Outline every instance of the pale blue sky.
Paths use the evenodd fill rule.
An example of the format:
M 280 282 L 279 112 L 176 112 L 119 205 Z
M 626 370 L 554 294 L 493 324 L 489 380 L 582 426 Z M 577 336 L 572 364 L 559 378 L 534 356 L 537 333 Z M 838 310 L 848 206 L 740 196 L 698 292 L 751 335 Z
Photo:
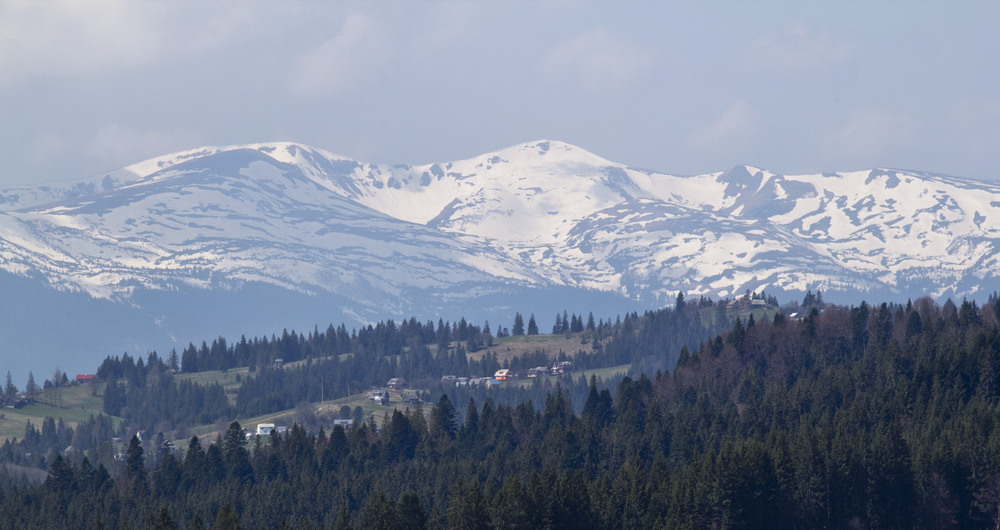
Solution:
M 404 1 L 355 2 L 0 1 L 0 186 L 84 178 L 153 156 L 199 146 L 286 140 L 302 142 L 365 161 L 413 164 L 462 159 L 518 143 L 544 138 L 570 142 L 614 161 L 670 173 L 686 174 L 723 170 L 742 162 L 783 173 L 846 171 L 880 166 L 920 170 L 994 180 L 1000 173 L 1000 2 L 740 2 Z

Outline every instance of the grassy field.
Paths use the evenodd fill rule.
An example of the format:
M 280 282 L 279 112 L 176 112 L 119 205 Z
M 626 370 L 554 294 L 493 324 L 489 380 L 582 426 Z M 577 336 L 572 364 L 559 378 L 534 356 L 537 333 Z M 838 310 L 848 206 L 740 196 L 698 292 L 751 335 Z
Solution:
M 339 362 L 342 362 L 354 355 L 351 353 L 316 357 L 312 359 L 312 362 L 325 361 L 330 361 L 335 360 Z M 284 364 L 285 367 L 297 367 L 306 365 L 309 360 L 301 360 Z
M 329 400 L 314 404 L 314 411 L 317 416 L 328 417 L 338 416 L 342 407 L 347 406 L 353 410 L 356 406 L 361 406 L 366 420 L 373 415 L 377 423 L 381 424 L 383 418 L 397 409 L 401 411 L 414 407 L 402 403 L 402 392 L 390 390 L 390 404 L 386 406 L 379 405 L 371 402 L 367 399 L 368 392 L 361 393 L 333 400 Z M 289 409 L 253 417 L 236 419 L 246 432 L 254 432 L 258 423 L 271 423 L 290 427 L 296 420 L 296 409 Z M 199 426 L 191 429 L 191 436 L 197 436 L 203 440 L 212 441 L 219 435 L 224 433 L 232 420 L 219 424 Z M 187 443 L 189 440 L 173 440 L 176 444 Z
M 574 334 L 567 336 L 561 335 L 537 335 L 513 337 L 507 337 L 499 339 L 494 339 L 494 346 L 467 355 L 470 360 L 477 360 L 487 353 L 496 353 L 498 362 L 502 363 L 516 356 L 522 357 L 538 350 L 543 350 L 552 358 L 556 357 L 561 350 L 570 358 L 579 351 L 592 352 L 593 348 L 592 343 L 582 344 L 580 334 Z
M 227 398 L 231 405 L 235 404 L 236 396 L 235 391 L 241 386 L 242 382 L 250 373 L 248 367 L 232 368 L 226 371 L 220 371 L 216 370 L 192 373 L 181 373 L 174 376 L 176 380 L 189 380 L 201 386 L 206 386 L 218 383 L 225 389 Z
M 28 420 L 39 429 L 46 415 L 72 425 L 102 413 L 104 384 L 71 386 L 44 392 L 38 396 L 35 403 L 20 409 L 0 409 L 0 440 L 23 437 Z M 478 359 L 487 353 L 495 353 L 500 362 L 541 349 L 554 358 L 561 350 L 571 357 L 579 350 L 592 351 L 592 345 L 581 343 L 580 334 L 566 336 L 546 334 L 495 339 L 493 347 L 469 354 L 469 359 Z M 402 403 L 402 392 L 390 391 L 391 403 L 386 407 L 368 401 L 366 391 L 350 396 L 315 404 L 315 414 L 322 417 L 337 417 L 343 405 L 353 409 L 360 405 L 366 419 L 373 415 L 378 423 L 395 409 L 404 410 L 408 407 Z M 230 400 L 235 401 L 234 392 L 250 374 L 247 366 L 223 371 L 211 371 L 175 374 L 176 380 L 188 380 L 200 385 L 221 384 Z M 258 423 L 272 423 L 289 426 L 295 421 L 295 408 L 255 417 L 237 419 L 246 430 L 253 431 Z M 207 440 L 214 440 L 217 434 L 224 432 L 231 419 L 213 424 L 193 427 L 188 436 L 195 435 Z M 588 379 L 593 375 L 606 379 L 628 370 L 628 365 L 619 366 L 574 373 L 574 380 L 582 375 Z M 515 383 L 522 385 L 531 385 L 535 380 L 525 379 Z M 298 366 L 306 361 L 299 361 L 285 366 Z M 187 439 L 174 441 L 179 444 L 187 444 Z
M 617 366 L 590 370 L 588 370 L 581 372 L 589 382 L 591 375 L 595 375 L 600 379 L 605 380 L 620 374 L 627 374 L 630 368 L 630 364 L 625 364 Z M 577 377 L 575 373 L 573 377 Z
M 23 438 L 27 421 L 40 429 L 44 418 L 48 416 L 57 420 L 62 419 L 65 424 L 73 425 L 102 413 L 103 401 L 103 385 L 98 383 L 96 387 L 88 385 L 77 385 L 49 390 L 38 395 L 34 403 L 19 409 L 8 408 L 0 409 L 0 439 Z
M 417 391 L 408 389 L 404 391 L 388 390 L 390 394 L 390 404 L 386 406 L 378 405 L 367 400 L 368 391 L 346 397 L 315 404 L 315 413 L 319 416 L 338 416 L 342 407 L 347 406 L 352 410 L 359 405 L 362 409 L 366 420 L 373 415 L 379 425 L 384 418 L 395 410 L 403 411 L 414 406 L 403 404 L 402 399 L 403 394 Z M 272 423 L 289 426 L 295 421 L 296 410 L 292 409 L 238 420 L 246 431 L 253 431 L 258 423 Z M 582 371 L 571 374 L 574 380 L 583 377 L 588 380 L 593 375 L 604 380 L 629 372 L 630 364 Z M 225 426 L 206 426 L 192 431 L 200 437 L 207 435 L 212 439 L 225 430 Z M 534 384 L 535 379 L 523 379 L 513 383 L 528 386 Z M 425 412 L 434 404 L 425 402 L 422 406 Z M 541 379 L 554 380 L 561 376 L 549 376 Z M 545 342 L 536 340 L 534 342 Z
M 199 385 L 205 386 L 217 383 L 221 384 L 225 388 L 238 388 L 244 378 L 249 375 L 249 367 L 242 367 L 240 368 L 235 368 L 225 371 L 220 371 L 216 370 L 192 373 L 179 373 L 174 376 L 176 380 L 189 380 Z

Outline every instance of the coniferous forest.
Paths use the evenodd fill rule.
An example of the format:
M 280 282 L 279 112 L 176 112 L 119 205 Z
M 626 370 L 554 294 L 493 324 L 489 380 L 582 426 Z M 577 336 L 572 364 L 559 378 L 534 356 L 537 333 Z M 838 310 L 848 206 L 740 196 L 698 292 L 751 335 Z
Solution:
M 104 415 L 72 427 L 51 421 L 0 448 L 0 461 L 44 469 L 45 481 L 34 485 L 5 478 L 0 499 L 0 528 L 947 528 L 997 528 L 1000 523 L 1000 305 L 994 295 L 981 308 L 974 302 L 936 304 L 927 297 L 903 304 L 813 305 L 798 314 L 778 311 L 768 318 L 726 318 L 722 303 L 685 302 L 679 295 L 676 307 L 594 324 L 574 315 L 568 332 L 599 345 L 587 354 L 561 353 L 582 366 L 632 365 L 630 375 L 610 382 L 566 376 L 553 384 L 460 393 L 443 385 L 426 387 L 424 402 L 348 429 L 291 427 L 286 433 L 248 442 L 241 424 L 232 421 L 217 439 L 190 438 L 177 452 L 130 437 L 120 458 L 108 453 L 108 438 L 142 429 L 154 432 L 188 423 L 255 414 L 320 399 L 316 392 L 346 393 L 387 377 L 435 380 L 448 373 L 488 372 L 500 364 L 485 355 L 470 368 L 466 353 L 494 339 L 487 326 L 387 322 L 352 334 L 341 328 L 226 344 L 223 339 L 167 356 L 108 358 L 102 365 L 105 413 L 122 419 L 117 427 Z M 175 381 L 171 369 L 194 370 L 202 366 L 254 366 L 232 405 L 220 388 Z M 304 368 L 275 369 L 274 358 L 320 359 Z M 530 367 L 538 358 L 510 360 L 511 368 Z

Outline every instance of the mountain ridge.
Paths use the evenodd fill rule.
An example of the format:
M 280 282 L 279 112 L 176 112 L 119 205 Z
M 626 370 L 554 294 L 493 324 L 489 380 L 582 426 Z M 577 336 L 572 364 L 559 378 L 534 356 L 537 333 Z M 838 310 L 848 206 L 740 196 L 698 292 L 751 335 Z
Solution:
M 271 184 L 257 186 L 257 208 L 272 208 L 274 198 L 292 192 L 300 194 L 286 199 L 306 205 L 305 196 L 316 192 L 333 201 L 339 197 L 383 215 L 455 236 L 465 241 L 485 242 L 515 260 L 529 260 L 522 268 L 531 269 L 535 258 L 563 264 L 547 276 L 567 285 L 585 278 L 588 287 L 606 289 L 610 284 L 587 274 L 585 256 L 572 243 L 585 241 L 589 249 L 608 238 L 599 225 L 616 217 L 625 233 L 637 233 L 650 223 L 650 211 L 660 214 L 655 244 L 675 234 L 662 223 L 696 217 L 703 222 L 730 223 L 729 228 L 702 238 L 705 245 L 718 244 L 719 237 L 738 233 L 759 235 L 751 225 L 770 224 L 771 241 L 838 261 L 853 273 L 872 272 L 884 265 L 886 272 L 873 280 L 893 289 L 894 266 L 927 256 L 912 250 L 913 243 L 935 247 L 934 256 L 958 267 L 972 255 L 992 265 L 998 229 L 995 223 L 1000 187 L 967 179 L 885 169 L 811 175 L 782 175 L 745 165 L 720 172 L 685 177 L 640 171 L 605 159 L 570 144 L 548 140 L 521 144 L 458 161 L 409 166 L 364 163 L 323 150 L 288 142 L 200 148 L 157 157 L 105 175 L 61 187 L 37 187 L 30 196 L 44 197 L 42 190 L 49 189 L 51 202 L 7 200 L 18 208 L 5 211 L 38 217 L 70 215 L 99 207 L 101 197 L 124 196 L 119 208 L 137 200 L 140 190 L 156 189 L 157 184 L 176 187 L 182 177 L 204 185 L 203 178 L 218 177 L 226 166 L 272 165 Z M 969 213 L 955 201 L 956 190 L 990 191 L 992 205 L 982 201 Z M 896 200 L 919 200 L 936 193 L 935 204 L 901 213 Z M 696 287 L 693 294 L 732 296 L 745 288 L 735 282 L 731 289 Z M 802 291 L 814 286 L 788 281 L 774 286 Z M 631 220 L 621 205 L 631 205 L 647 214 Z M 880 264 L 862 258 L 880 250 L 887 254 Z M 305 190 L 284 181 L 294 176 L 315 189 Z M 957 231 L 935 237 L 944 227 L 959 224 Z M 965 194 L 963 204 L 977 203 L 973 194 Z M 926 184 L 913 195 L 914 182 Z M 246 171 L 225 178 L 247 177 Z M 295 210 L 290 202 L 281 211 Z M 895 198 L 909 189 L 909 197 Z M 0 199 L 12 195 L 4 189 Z
M 168 293 L 203 291 L 223 297 L 256 284 L 290 292 L 304 308 L 327 296 L 323 311 L 360 323 L 396 316 L 505 318 L 514 300 L 545 313 L 567 308 L 551 292 L 607 293 L 618 297 L 617 309 L 651 308 L 671 303 L 677 292 L 715 298 L 736 297 L 747 291 L 797 294 L 818 289 L 847 300 L 872 295 L 907 298 L 984 296 L 1000 286 L 1000 186 L 968 179 L 888 169 L 786 176 L 748 165 L 705 174 L 682 176 L 633 168 L 563 142 L 545 140 L 520 144 L 463 160 L 410 166 L 368 163 L 290 141 L 201 148 L 160 156 L 77 182 L 0 190 L 0 271 L 52 287 L 139 308 L 169 326 L 182 303 Z M 272 321 L 279 325 L 281 308 L 266 308 Z M 160 309 L 158 296 L 173 300 Z M 181 329 L 170 336 L 190 336 Z

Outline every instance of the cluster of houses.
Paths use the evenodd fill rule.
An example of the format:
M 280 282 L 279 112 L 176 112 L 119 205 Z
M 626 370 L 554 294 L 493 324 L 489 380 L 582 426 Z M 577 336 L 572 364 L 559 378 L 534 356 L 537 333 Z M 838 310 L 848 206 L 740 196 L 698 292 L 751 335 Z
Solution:
M 523 378 L 536 378 L 575 372 L 571 361 L 559 361 L 550 366 L 542 366 L 529 369 L 523 374 L 507 368 L 497 370 L 492 377 L 460 377 L 452 375 L 446 375 L 441 378 L 443 383 L 458 386 L 484 386 L 488 388 L 497 387 L 503 382 L 517 380 Z
M 367 399 L 371 402 L 379 404 L 384 406 L 390 404 L 390 396 L 388 390 L 375 389 L 369 392 Z
M 557 361 L 551 367 L 547 366 L 541 366 L 529 369 L 522 375 L 526 378 L 535 378 L 572 373 L 574 372 L 574 367 L 572 362 L 568 361 Z M 499 381 L 515 380 L 521 378 L 522 374 L 517 373 L 511 370 L 504 369 L 497 372 L 494 377 Z
M 24 392 L 20 392 L 13 396 L 6 396 L 0 395 L 0 406 L 13 409 L 19 409 L 25 406 L 29 403 L 29 396 Z
M 559 375 L 567 373 L 571 373 L 575 370 L 571 361 L 561 361 L 555 363 L 550 367 L 542 366 L 529 369 L 526 374 L 526 378 L 534 378 L 543 377 L 551 375 Z
M 389 405 L 391 401 L 390 394 L 387 389 L 374 389 L 369 392 L 367 397 L 370 402 L 385 406 Z M 406 382 L 404 378 L 392 378 L 387 381 L 385 387 L 398 391 L 402 391 L 406 386 Z M 401 400 L 403 404 L 412 405 L 419 404 L 421 401 L 417 394 L 412 393 L 403 393 Z
M 732 310 L 766 309 L 770 307 L 766 299 L 762 297 L 758 297 L 753 293 L 747 292 L 744 296 L 736 298 L 727 304 L 727 309 Z
M 444 375 L 441 380 L 443 384 L 452 384 L 459 387 L 468 386 L 485 386 L 489 388 L 498 387 L 501 383 L 493 377 L 462 377 L 451 375 Z
M 566 361 L 555 362 L 551 367 L 545 366 L 533 368 L 522 374 L 510 369 L 500 369 L 491 377 L 462 377 L 447 375 L 442 377 L 442 382 L 459 386 L 484 386 L 488 388 L 497 387 L 503 382 L 516 380 L 523 377 L 532 378 L 568 373 L 572 373 L 574 369 L 572 362 Z M 368 393 L 367 398 L 370 402 L 385 406 L 391 403 L 390 389 L 403 393 L 401 398 L 402 404 L 413 405 L 419 404 L 421 400 L 416 393 L 404 392 L 407 383 L 404 378 L 399 377 L 389 379 L 386 383 L 384 388 L 373 389 Z M 251 439 L 256 436 L 269 436 L 275 433 L 280 434 L 286 432 L 286 427 L 276 425 L 272 423 L 259 423 L 255 432 L 246 433 L 247 438 Z M 335 419 L 334 426 L 340 425 L 345 428 L 353 427 L 354 419 Z
M 273 433 L 274 434 L 282 434 L 287 431 L 287 427 L 283 426 L 277 426 L 273 423 L 258 423 L 255 435 L 258 436 L 269 436 Z M 248 438 L 252 437 L 249 432 L 248 434 Z
M 284 434 L 288 431 L 286 426 L 275 425 L 274 423 L 258 423 L 256 427 L 256 431 L 245 433 L 246 439 L 251 440 L 256 437 L 278 435 Z M 333 419 L 333 427 L 340 426 L 346 429 L 354 427 L 354 419 Z

